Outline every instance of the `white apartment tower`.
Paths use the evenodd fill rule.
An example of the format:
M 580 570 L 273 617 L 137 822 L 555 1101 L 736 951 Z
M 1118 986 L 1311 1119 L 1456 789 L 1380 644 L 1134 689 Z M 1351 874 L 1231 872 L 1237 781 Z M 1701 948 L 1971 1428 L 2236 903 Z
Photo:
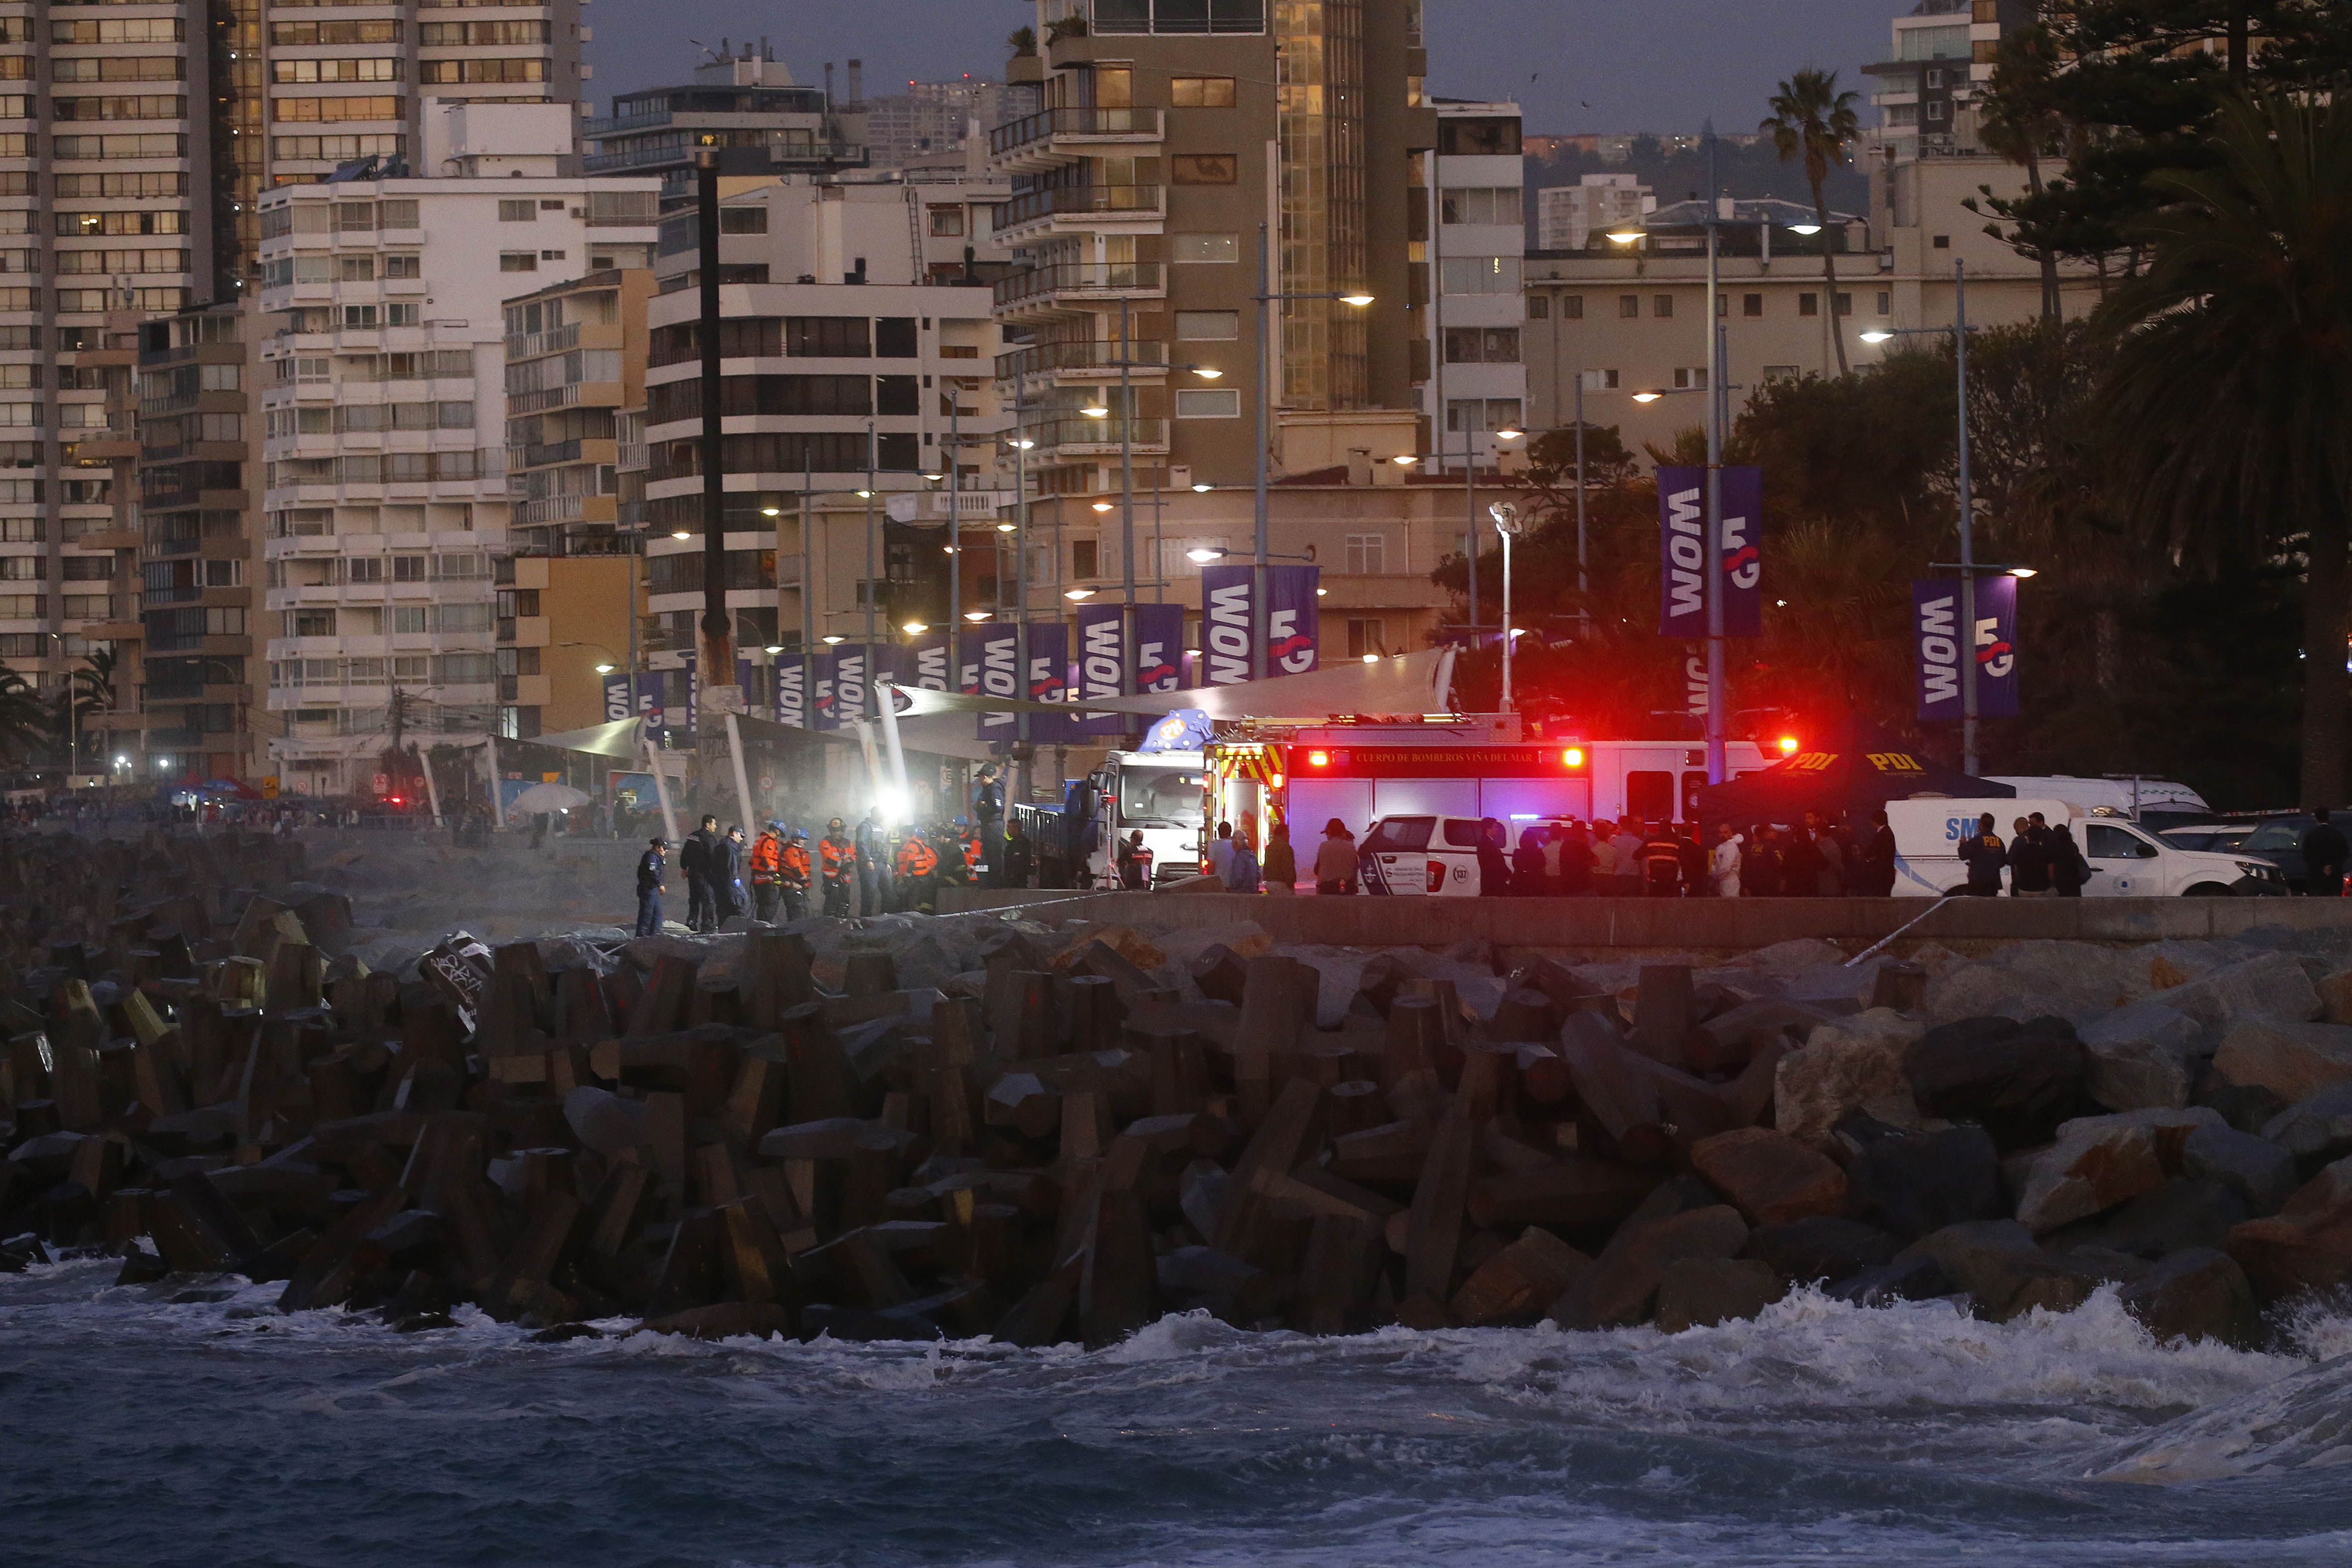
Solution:
M 533 286 L 652 260 L 656 181 L 559 173 L 571 151 L 569 108 L 474 105 L 446 109 L 425 131 L 443 177 L 359 179 L 275 188 L 261 198 L 260 308 L 278 323 L 257 352 L 264 427 L 259 500 L 265 510 L 268 706 L 287 727 L 271 747 L 285 789 L 319 795 L 364 789 L 386 745 L 483 736 L 496 723 L 494 558 L 507 549 L 509 504 L 503 447 L 509 399 L 537 392 L 505 384 L 503 299 Z M 583 364 L 579 382 L 617 380 L 618 370 Z
M 1545 251 L 1580 251 L 1619 225 L 1638 229 L 1644 215 L 1656 208 L 1655 195 L 1632 173 L 1585 173 L 1578 185 L 1543 188 L 1537 193 L 1538 250 Z
M 1506 440 L 1496 433 L 1524 430 L 1527 381 L 1521 349 L 1523 267 L 1526 249 L 1520 109 L 1517 103 L 1434 99 L 1438 145 L 1434 153 L 1436 297 L 1427 317 L 1432 374 L 1417 392 L 1423 408 L 1433 413 L 1440 466 L 1495 466 Z

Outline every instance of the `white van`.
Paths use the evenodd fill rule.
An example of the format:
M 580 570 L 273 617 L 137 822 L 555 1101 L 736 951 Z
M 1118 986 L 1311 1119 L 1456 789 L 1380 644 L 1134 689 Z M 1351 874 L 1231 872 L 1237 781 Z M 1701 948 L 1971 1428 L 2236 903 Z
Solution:
M 1399 815 L 1381 818 L 1371 824 L 1358 845 L 1360 875 L 1365 893 L 1378 896 L 1477 896 L 1482 889 L 1476 854 L 1483 834 L 1505 831 L 1497 819 L 1429 815 Z
M 2060 800 L 1939 798 L 1888 801 L 1886 810 L 1897 849 L 1895 896 L 1937 896 L 1965 885 L 1968 877 L 1958 847 L 1979 831 L 1979 818 L 1989 812 L 2004 844 L 2012 840 L 2014 821 L 2039 811 L 2051 825 L 2068 824 L 2092 872 L 2083 892 L 2087 896 L 2211 896 L 2238 894 L 2285 894 L 2287 885 L 2275 865 L 2246 856 L 2183 851 L 2120 815 L 2105 811 L 2079 812 Z

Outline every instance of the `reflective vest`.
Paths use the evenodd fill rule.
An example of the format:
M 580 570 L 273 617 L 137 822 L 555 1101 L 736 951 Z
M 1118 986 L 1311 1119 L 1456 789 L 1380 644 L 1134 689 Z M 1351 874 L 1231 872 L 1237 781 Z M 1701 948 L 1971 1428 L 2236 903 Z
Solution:
M 976 833 L 963 841 L 963 859 L 967 871 L 976 869 L 981 862 L 982 846 L 981 838 Z
M 754 844 L 750 856 L 750 878 L 755 885 L 772 883 L 779 880 L 782 850 L 780 841 L 772 833 L 762 833 Z
M 848 874 L 857 857 L 853 844 L 828 838 L 820 841 L 819 847 L 824 877 L 829 882 L 837 881 Z
M 809 886 L 811 873 L 811 861 L 805 843 L 797 841 L 785 846 L 781 852 L 779 870 L 781 879 L 786 885 L 803 890 Z
M 931 874 L 938 865 L 938 855 L 919 838 L 909 838 L 901 844 L 897 859 L 897 866 L 899 876 L 919 878 Z

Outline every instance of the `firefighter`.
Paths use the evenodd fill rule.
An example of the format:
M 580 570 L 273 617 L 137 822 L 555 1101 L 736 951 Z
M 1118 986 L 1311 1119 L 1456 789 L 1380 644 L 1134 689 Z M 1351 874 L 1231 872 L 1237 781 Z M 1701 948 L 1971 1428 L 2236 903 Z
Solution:
M 968 882 L 978 883 L 984 852 L 983 839 L 978 829 L 972 826 L 969 819 L 959 818 L 957 824 L 961 836 L 965 878 Z
M 824 837 L 819 842 L 818 849 L 823 885 L 823 912 L 826 916 L 845 917 L 850 914 L 850 901 L 857 869 L 858 858 L 856 849 L 847 834 L 843 820 L 837 817 L 829 821 Z
M 756 919 L 764 924 L 774 925 L 782 890 L 782 823 L 772 821 L 764 825 L 749 856 L 749 873 Z
M 896 862 L 898 883 L 897 891 L 898 907 L 902 910 L 929 910 L 935 904 L 934 876 L 940 859 L 918 829 L 908 827 L 898 848 Z
M 787 921 L 796 922 L 806 918 L 812 868 L 807 832 L 794 828 L 782 851 L 779 859 L 779 883 Z

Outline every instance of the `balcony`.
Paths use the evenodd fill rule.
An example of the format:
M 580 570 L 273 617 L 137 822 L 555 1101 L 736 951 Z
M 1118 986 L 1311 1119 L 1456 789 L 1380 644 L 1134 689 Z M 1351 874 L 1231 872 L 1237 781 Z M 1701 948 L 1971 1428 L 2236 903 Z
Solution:
M 1002 241 L 1059 230 L 1080 232 L 1127 220 L 1157 222 L 1165 216 L 1164 189 L 1160 185 L 1128 185 L 1057 186 L 1023 193 L 994 208 L 993 233 Z
M 1118 455 L 1124 447 L 1137 454 L 1166 454 L 1169 450 L 1169 421 L 1161 417 L 1129 420 L 1076 418 L 1046 422 L 1027 431 L 1038 446 L 1030 458 L 1034 463 L 1058 459 Z
M 1130 299 L 1156 299 L 1167 297 L 1163 266 L 1156 262 L 1134 263 L 1065 263 L 1024 270 L 1000 279 L 993 285 L 993 307 L 999 318 L 1028 318 L 1097 303 Z
M 1073 162 L 1101 147 L 1156 143 L 1163 138 L 1163 114 L 1156 108 L 1126 108 L 1060 107 L 1041 110 L 996 127 L 990 131 L 990 166 L 994 172 L 1030 173 Z
M 1129 377 L 1164 378 L 1168 363 L 1168 345 L 1163 341 L 1129 340 L 1124 357 L 1118 340 L 1088 339 L 1035 344 L 995 356 L 995 377 L 1001 381 L 1046 379 L 1055 383 L 1117 382 L 1122 375 L 1122 357 Z
M 508 361 L 512 362 L 570 350 L 579 346 L 581 323 L 574 322 L 554 329 L 534 333 L 511 335 L 505 339 L 505 354 Z

